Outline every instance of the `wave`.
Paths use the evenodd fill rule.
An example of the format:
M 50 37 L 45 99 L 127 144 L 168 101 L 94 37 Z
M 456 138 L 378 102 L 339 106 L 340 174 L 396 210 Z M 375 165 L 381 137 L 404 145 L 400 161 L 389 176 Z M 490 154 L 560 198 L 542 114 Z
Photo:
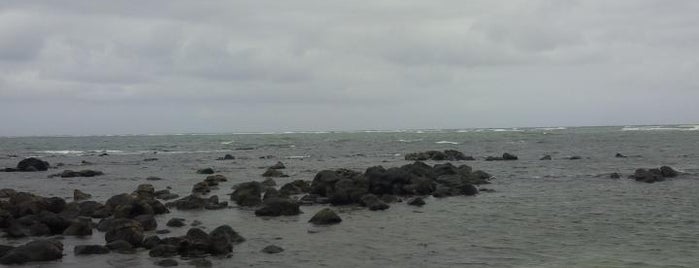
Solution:
M 284 157 L 287 159 L 304 159 L 312 157 L 309 155 L 293 155 L 295 156 L 290 156 Z
M 424 139 L 401 139 L 397 141 L 404 143 L 408 143 L 419 142 L 423 140 Z
M 699 131 L 699 125 L 680 125 L 676 126 L 627 126 L 623 127 L 620 131 Z
M 544 127 L 542 128 L 535 128 L 535 130 L 554 131 L 552 130 L 565 130 L 568 128 L 564 127 Z
M 73 150 L 47 150 L 43 151 L 38 151 L 35 153 L 46 154 L 52 154 L 57 155 L 55 154 L 64 155 L 69 155 L 74 154 L 76 155 L 85 153 L 85 151 Z
M 434 143 L 439 144 L 451 144 L 456 145 L 460 144 L 458 142 L 450 141 L 439 141 Z
M 233 141 L 235 140 L 232 140 L 228 141 L 224 141 L 219 144 L 225 145 L 229 145 L 235 142 Z

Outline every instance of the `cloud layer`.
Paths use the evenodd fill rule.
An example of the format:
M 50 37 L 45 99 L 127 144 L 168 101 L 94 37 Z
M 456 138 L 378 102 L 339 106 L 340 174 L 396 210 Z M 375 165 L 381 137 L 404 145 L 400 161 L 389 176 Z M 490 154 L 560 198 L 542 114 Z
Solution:
M 570 125 L 686 123 L 699 122 L 699 78 L 699 2 L 688 0 L 667 1 L 657 0 L 583 1 L 536 0 L 480 1 L 271 1 L 7 1 L 0 8 L 0 135 L 85 134 L 110 134 L 166 132 L 205 132 L 412 128 L 445 128 Z

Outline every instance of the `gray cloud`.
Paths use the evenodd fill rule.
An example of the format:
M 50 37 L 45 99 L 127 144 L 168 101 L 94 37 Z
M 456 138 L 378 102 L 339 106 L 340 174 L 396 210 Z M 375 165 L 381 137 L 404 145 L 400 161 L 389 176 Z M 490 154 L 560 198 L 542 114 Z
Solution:
M 7 1 L 0 8 L 0 118 L 4 123 L 0 135 L 87 134 L 165 132 L 257 131 L 318 129 L 447 128 L 553 125 L 689 123 L 699 121 L 695 100 L 699 99 L 699 16 L 699 2 L 686 0 L 555 1 L 551 0 L 477 1 L 382 1 L 352 2 L 309 0 L 288 2 L 268 1 L 64 1 Z

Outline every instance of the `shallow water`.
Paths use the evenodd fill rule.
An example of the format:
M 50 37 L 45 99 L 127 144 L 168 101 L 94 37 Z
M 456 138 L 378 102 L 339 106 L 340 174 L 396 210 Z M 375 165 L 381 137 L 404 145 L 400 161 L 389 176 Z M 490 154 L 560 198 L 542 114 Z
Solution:
M 497 191 L 472 197 L 428 198 L 425 206 L 419 209 L 395 202 L 388 211 L 376 212 L 348 207 L 339 208 L 343 223 L 328 227 L 314 227 L 306 221 L 323 206 L 304 206 L 300 216 L 273 218 L 255 217 L 253 211 L 235 208 L 213 211 L 184 212 L 175 210 L 157 218 L 161 226 L 171 217 L 202 220 L 204 228 L 212 229 L 221 224 L 230 224 L 249 240 L 235 247 L 232 259 L 211 259 L 216 265 L 264 267 L 640 267 L 696 267 L 699 262 L 699 210 L 699 133 L 694 126 L 661 126 L 647 127 L 620 127 L 401 131 L 371 132 L 138 136 L 0 138 L 0 167 L 13 167 L 22 157 L 39 156 L 53 164 L 64 163 L 59 169 L 35 173 L 0 173 L 0 188 L 12 188 L 48 196 L 71 197 L 74 188 L 93 194 L 94 200 L 103 201 L 115 194 L 133 191 L 139 183 L 152 183 L 158 190 L 170 186 L 176 194 L 187 195 L 193 184 L 206 177 L 195 173 L 196 168 L 212 167 L 230 179 L 216 193 L 225 201 L 232 185 L 249 180 L 260 180 L 265 167 L 283 160 L 289 178 L 276 179 L 279 185 L 295 179 L 311 179 L 319 170 L 339 167 L 361 170 L 374 165 L 389 167 L 406 164 L 403 154 L 417 151 L 457 149 L 480 160 L 463 162 L 498 177 L 486 187 Z M 73 256 L 73 245 L 103 243 L 103 235 L 98 232 L 88 239 L 65 238 L 65 256 L 62 261 L 35 264 L 40 267 L 149 267 L 156 260 L 143 251 L 135 255 Z M 661 183 L 647 184 L 624 179 L 609 179 L 606 175 L 612 171 L 628 175 L 636 168 L 670 165 L 688 174 Z M 107 175 L 93 178 L 46 178 L 67 168 L 103 170 Z M 510 152 L 520 156 L 519 162 L 485 162 L 482 157 Z M 285 248 L 282 254 L 268 255 L 259 251 L 271 243 Z M 234 161 L 215 161 L 227 152 L 237 157 Z M 0 238 L 1 244 L 20 244 L 28 241 Z M 186 228 L 169 228 L 174 232 L 165 236 L 185 234 Z M 553 155 L 553 161 L 537 160 L 544 154 Z M 145 181 L 148 176 L 162 177 L 162 181 Z M 582 156 L 581 160 L 562 159 L 573 155 Z M 629 158 L 614 158 L 619 151 Z M 154 157 L 159 161 L 145 162 L 141 160 Z M 98 157 L 105 150 L 109 156 Z M 259 159 L 263 156 L 274 156 L 270 159 Z M 83 160 L 93 164 L 82 165 Z

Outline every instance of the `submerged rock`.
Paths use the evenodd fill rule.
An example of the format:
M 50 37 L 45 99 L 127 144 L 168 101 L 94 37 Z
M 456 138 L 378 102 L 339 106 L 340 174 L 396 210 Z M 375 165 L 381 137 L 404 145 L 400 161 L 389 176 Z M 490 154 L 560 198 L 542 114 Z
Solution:
M 74 247 L 74 254 L 77 255 L 84 255 L 103 254 L 107 254 L 111 251 L 106 246 L 98 245 L 79 245 Z
M 284 169 L 286 168 L 284 164 L 280 161 L 277 162 L 277 163 L 270 167 L 270 169 Z
M 518 160 L 518 157 L 515 155 L 509 153 L 505 153 L 500 157 L 498 157 L 490 156 L 486 158 L 486 161 L 509 161 Z
M 298 202 L 287 198 L 272 198 L 264 201 L 263 207 L 255 211 L 255 215 L 260 216 L 288 216 L 297 215 L 301 213 Z
M 69 170 L 65 170 L 61 173 L 55 174 L 48 176 L 51 177 L 71 178 L 76 177 L 92 177 L 104 175 L 104 173 L 100 171 L 92 170 L 85 170 L 77 171 Z
M 552 156 L 550 155 L 544 155 L 544 156 L 539 159 L 541 160 L 552 160 Z
M 273 254 L 280 253 L 284 251 L 284 249 L 278 246 L 274 245 L 269 245 L 267 246 L 261 250 L 261 252 L 269 254 Z
M 264 177 L 290 177 L 277 169 L 268 168 L 262 175 Z
M 78 201 L 86 200 L 91 198 L 92 196 L 92 195 L 85 193 L 77 189 L 75 189 L 73 193 L 73 200 Z
M 216 172 L 211 168 L 203 168 L 205 169 L 200 169 L 195 173 L 200 174 L 213 174 Z

